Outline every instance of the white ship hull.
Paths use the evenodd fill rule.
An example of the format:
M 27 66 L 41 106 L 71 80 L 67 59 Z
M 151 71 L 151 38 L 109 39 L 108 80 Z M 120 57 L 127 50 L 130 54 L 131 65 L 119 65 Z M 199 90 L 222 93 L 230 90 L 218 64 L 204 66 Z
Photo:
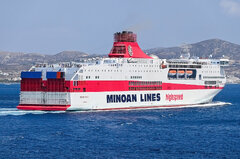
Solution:
M 184 106 L 196 104 L 205 103 L 211 102 L 214 97 L 222 90 L 219 89 L 214 89 L 210 90 L 187 90 L 159 91 L 155 91 L 133 92 L 114 92 L 88 93 L 84 94 L 78 93 L 71 93 L 71 106 L 66 110 L 105 110 L 136 109 L 159 108 L 179 107 Z M 136 101 L 130 102 L 125 101 L 125 102 L 121 101 L 117 102 L 107 102 L 107 95 L 131 95 L 136 95 L 137 99 Z M 146 95 L 151 94 L 157 94 L 160 93 L 160 100 L 158 101 L 145 101 L 147 97 Z M 85 97 L 80 102 L 81 97 Z
M 65 93 L 61 92 L 47 93 L 45 95 L 45 100 L 42 100 L 42 92 L 22 92 L 21 96 L 28 96 L 31 94 L 30 100 L 22 102 L 26 105 L 40 105 L 45 106 L 51 105 L 50 107 L 54 106 L 54 104 L 59 106 L 67 104 L 60 101 L 66 101 L 68 102 L 66 110 L 111 110 L 136 109 L 153 109 L 164 108 L 183 107 L 190 106 L 196 104 L 209 103 L 222 89 L 214 89 L 200 90 L 196 90 L 172 90 L 150 91 L 138 91 L 110 92 L 98 92 L 76 93 Z M 56 96 L 60 97 L 57 101 Z M 36 101 L 35 103 L 32 101 Z

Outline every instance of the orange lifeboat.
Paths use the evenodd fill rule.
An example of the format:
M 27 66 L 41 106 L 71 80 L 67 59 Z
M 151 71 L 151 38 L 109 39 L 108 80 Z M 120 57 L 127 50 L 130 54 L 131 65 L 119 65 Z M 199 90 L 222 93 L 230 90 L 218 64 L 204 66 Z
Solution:
M 170 70 L 168 74 L 171 76 L 172 76 L 176 75 L 177 71 L 175 70 Z
M 186 73 L 189 77 L 190 76 L 193 74 L 193 71 L 191 70 L 187 70 Z
M 177 71 L 178 75 L 180 75 L 181 76 L 185 74 L 185 71 L 183 70 L 179 70 Z

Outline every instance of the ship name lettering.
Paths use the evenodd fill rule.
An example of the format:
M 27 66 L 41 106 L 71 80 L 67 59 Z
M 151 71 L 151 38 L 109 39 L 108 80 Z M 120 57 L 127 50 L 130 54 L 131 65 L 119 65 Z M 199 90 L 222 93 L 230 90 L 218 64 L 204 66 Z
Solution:
M 140 98 L 141 102 L 156 101 L 160 101 L 161 99 L 160 97 L 160 93 L 155 93 L 157 94 L 154 93 L 152 94 L 140 94 Z
M 118 103 L 133 102 L 137 102 L 137 95 L 135 94 L 130 94 L 124 95 L 126 94 L 122 94 L 120 95 L 107 95 L 107 103 Z
M 137 102 L 137 94 L 119 94 L 115 95 L 107 95 L 106 97 L 107 103 L 122 103 L 133 102 Z M 151 93 L 153 94 L 149 93 L 151 94 L 140 94 L 140 102 L 144 102 L 159 101 L 161 100 L 160 93 Z

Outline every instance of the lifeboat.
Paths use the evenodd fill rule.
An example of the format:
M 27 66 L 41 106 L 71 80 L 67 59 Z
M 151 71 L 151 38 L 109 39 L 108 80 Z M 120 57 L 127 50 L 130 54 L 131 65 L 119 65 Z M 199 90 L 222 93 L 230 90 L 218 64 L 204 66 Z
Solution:
M 170 70 L 168 74 L 171 76 L 172 76 L 176 75 L 177 71 L 175 70 Z
M 191 70 L 187 70 L 186 72 L 187 76 L 191 76 L 193 73 L 193 71 Z
M 185 71 L 183 70 L 179 70 L 177 71 L 178 75 L 183 76 L 185 73 Z

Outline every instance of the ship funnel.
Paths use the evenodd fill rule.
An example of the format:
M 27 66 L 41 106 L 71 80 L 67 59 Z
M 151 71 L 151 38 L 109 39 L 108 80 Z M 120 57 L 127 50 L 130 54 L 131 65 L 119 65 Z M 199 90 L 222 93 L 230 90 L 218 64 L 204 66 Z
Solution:
M 114 36 L 114 42 L 136 42 L 137 40 L 137 35 L 130 31 L 123 31 L 122 33 L 120 32 L 115 33 Z
M 113 47 L 110 53 L 109 52 L 109 57 L 116 58 L 152 58 L 144 53 L 139 46 L 137 42 L 137 35 L 134 33 L 130 31 L 121 31 L 123 32 L 118 32 L 114 34 L 114 42 Z

